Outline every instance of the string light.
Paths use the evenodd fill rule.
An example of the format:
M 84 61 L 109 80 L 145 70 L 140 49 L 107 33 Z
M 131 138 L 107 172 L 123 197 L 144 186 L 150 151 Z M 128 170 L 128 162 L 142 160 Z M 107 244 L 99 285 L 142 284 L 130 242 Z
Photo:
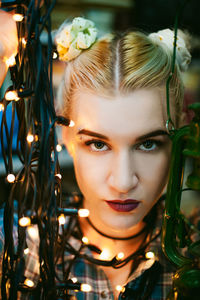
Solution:
M 56 59 L 58 56 L 59 55 L 55 52 L 53 52 L 53 59 Z
M 15 175 L 13 174 L 8 174 L 7 177 L 7 181 L 10 183 L 14 183 L 15 179 Z
M 8 101 L 14 101 L 12 100 L 17 101 L 21 98 L 19 98 L 18 95 L 17 91 L 13 90 L 11 91 L 7 91 L 5 94 L 5 99 Z
M 64 225 L 66 222 L 66 220 L 64 214 L 61 214 L 58 218 L 59 223 L 60 225 Z
M 88 284 L 81 284 L 81 291 L 86 292 L 90 292 L 92 289 L 90 285 Z
M 27 43 L 25 38 L 23 37 L 21 40 L 22 43 L 25 47 Z
M 7 66 L 7 67 L 11 67 L 15 65 L 16 64 L 15 55 L 13 55 L 9 58 L 7 58 L 6 57 L 5 62 Z
M 69 127 L 73 127 L 75 124 L 73 120 L 70 120 Z
M 34 141 L 34 135 L 30 134 L 28 134 L 26 139 L 27 139 L 28 142 L 31 143 Z
M 13 15 L 13 17 L 14 21 L 19 22 L 21 22 L 23 20 L 24 16 L 21 14 L 17 13 Z
M 31 280 L 27 278 L 24 282 L 24 286 L 25 285 L 29 287 L 33 287 L 34 286 L 34 282 Z
M 88 243 L 89 245 L 89 239 L 88 238 L 84 236 L 82 239 L 82 242 L 87 245 Z
M 21 227 L 25 227 L 30 225 L 31 223 L 31 221 L 30 217 L 23 217 L 19 219 L 19 224 Z
M 74 278 L 71 278 L 72 282 L 74 283 L 78 282 L 78 279 L 76 277 L 72 277 Z
M 4 111 L 4 107 L 3 103 L 0 103 L 0 111 Z
M 60 179 L 62 179 L 62 175 L 60 173 L 56 173 L 58 174 L 54 175 Z
M 100 255 L 100 259 L 105 260 L 109 260 L 111 257 L 109 249 L 105 248 L 104 248 L 101 253 Z
M 125 291 L 125 287 L 120 285 L 118 285 L 114 288 L 119 292 L 123 292 L 122 293 Z
M 145 255 L 146 259 L 151 259 L 155 257 L 155 256 L 154 252 L 150 251 L 146 252 Z
M 61 152 L 62 150 L 62 145 L 58 144 L 57 143 L 56 150 L 57 152 Z
M 29 252 L 29 248 L 25 248 L 27 249 L 24 249 L 24 253 L 26 256 Z
M 122 260 L 124 258 L 124 254 L 125 253 L 121 252 L 117 254 L 116 259 L 118 260 Z
M 87 209 L 79 209 L 78 211 L 78 215 L 81 217 L 88 217 L 89 215 L 89 210 Z

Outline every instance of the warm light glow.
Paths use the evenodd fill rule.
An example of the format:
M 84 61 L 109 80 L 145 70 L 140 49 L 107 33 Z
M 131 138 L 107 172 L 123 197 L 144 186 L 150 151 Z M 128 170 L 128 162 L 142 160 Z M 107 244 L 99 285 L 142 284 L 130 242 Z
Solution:
M 27 278 L 24 282 L 24 286 L 25 285 L 29 287 L 33 287 L 34 286 L 34 282 L 31 280 Z
M 119 292 L 123 292 L 122 293 L 125 291 L 125 287 L 120 285 L 118 285 L 114 288 Z
M 75 283 L 79 280 L 75 277 L 74 277 L 70 279 L 73 281 L 71 282 Z
M 28 233 L 30 236 L 30 237 L 34 239 L 38 239 L 39 238 L 38 231 L 34 226 L 29 226 L 27 229 Z
M 55 52 L 53 52 L 53 59 L 56 59 L 58 56 L 59 55 Z
M 66 222 L 66 220 L 64 214 L 61 214 L 58 218 L 59 223 L 60 225 L 64 225 Z
M 78 215 L 81 217 L 88 217 L 89 215 L 89 210 L 87 209 L 79 209 L 78 211 Z
M 110 250 L 106 248 L 104 248 L 101 253 L 100 255 L 100 259 L 105 260 L 109 260 L 111 257 Z
M 27 139 L 28 142 L 31 143 L 34 141 L 34 136 L 32 134 L 28 134 L 26 139 Z
M 81 284 L 81 291 L 86 292 L 90 292 L 91 290 L 91 286 L 88 284 Z
M 25 38 L 23 37 L 21 40 L 22 43 L 25 47 L 27 43 Z
M 57 152 L 61 152 L 62 150 L 62 145 L 58 144 L 57 143 L 56 150 Z
M 19 225 L 23 227 L 25 227 L 31 224 L 31 219 L 28 217 L 23 217 L 19 219 Z
M 8 174 L 7 177 L 7 181 L 10 183 L 14 183 L 15 179 L 15 175 L 13 174 Z
M 117 254 L 116 259 L 118 260 L 122 260 L 124 258 L 124 254 L 125 253 L 121 252 Z
M 8 101 L 13 101 L 11 100 L 17 101 L 21 98 L 18 97 L 18 93 L 17 92 L 13 90 L 14 91 L 7 91 L 5 95 L 5 99 Z
M 14 21 L 19 22 L 21 22 L 23 20 L 24 16 L 21 14 L 14 14 L 13 17 Z
M 0 111 L 4 111 L 4 106 L 1 102 L 0 105 Z
M 60 179 L 62 179 L 62 175 L 58 173 L 56 175 L 54 175 Z
M 178 296 L 179 294 L 176 290 L 174 293 L 174 300 L 178 300 Z
M 7 58 L 6 57 L 5 62 L 7 66 L 7 67 L 11 67 L 15 65 L 16 64 L 15 55 L 13 55 L 9 58 Z
M 150 251 L 148 251 L 148 253 L 147 251 L 145 255 L 146 259 L 148 259 L 154 258 L 155 255 L 154 252 Z
M 27 249 L 24 249 L 24 253 L 26 256 L 29 252 L 29 248 L 25 248 Z
M 82 239 L 82 242 L 85 244 L 89 244 L 89 239 L 88 238 L 84 236 Z
M 70 120 L 69 127 L 73 127 L 75 124 L 73 120 Z

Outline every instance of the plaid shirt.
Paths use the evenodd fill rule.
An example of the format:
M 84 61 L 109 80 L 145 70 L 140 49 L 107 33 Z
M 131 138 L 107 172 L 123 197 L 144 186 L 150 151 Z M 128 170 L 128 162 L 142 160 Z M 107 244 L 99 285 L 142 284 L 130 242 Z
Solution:
M 125 285 L 125 292 L 119 295 L 118 299 L 134 300 L 135 299 L 142 299 L 146 291 L 147 283 L 151 280 L 153 283 L 151 294 L 147 299 L 151 300 L 166 299 L 167 296 L 172 286 L 172 266 L 164 256 L 161 249 L 160 235 L 158 238 L 151 242 L 147 250 L 154 252 L 155 256 L 152 258 L 141 261 L 138 267 L 128 279 Z M 76 277 L 80 283 L 86 283 L 90 285 L 92 289 L 91 292 L 83 292 L 69 291 L 70 295 L 75 295 L 72 299 L 85 300 L 114 299 L 114 297 L 111 285 L 105 273 L 100 267 L 89 262 L 82 258 L 77 258 L 74 262 L 70 271 L 70 278 Z M 32 238 L 27 231 L 27 244 L 30 251 L 25 255 L 26 265 L 24 276 L 32 280 L 36 285 L 39 278 L 39 264 L 38 259 L 39 239 L 37 233 L 37 225 L 33 225 L 36 231 L 35 239 Z M 3 251 L 4 232 L 3 231 L 3 214 L 1 209 L 0 220 L 0 250 Z M 73 237 L 70 237 L 70 244 L 77 249 L 79 249 L 81 242 Z M 17 242 L 17 215 L 14 216 L 14 234 L 15 245 Z M 61 264 L 58 263 L 56 267 L 57 274 L 61 279 L 62 275 L 62 269 Z M 69 254 L 65 254 L 65 261 L 66 263 L 73 259 L 73 255 Z M 92 252 L 86 247 L 84 247 L 82 253 L 92 256 Z M 31 299 L 30 295 L 21 295 L 20 293 L 19 299 Z M 160 228 L 160 219 L 154 231 L 155 232 Z M 138 288 L 140 288 L 140 293 L 141 297 L 138 298 L 135 296 L 138 292 Z M 156 281 L 153 282 L 153 277 Z

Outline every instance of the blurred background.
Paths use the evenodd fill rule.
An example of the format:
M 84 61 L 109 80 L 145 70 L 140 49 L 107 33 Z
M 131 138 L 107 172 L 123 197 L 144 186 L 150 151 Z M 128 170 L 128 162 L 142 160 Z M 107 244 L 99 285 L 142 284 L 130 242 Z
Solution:
M 95 22 L 101 36 L 102 34 L 114 31 L 122 31 L 130 29 L 141 29 L 147 32 L 152 32 L 166 28 L 173 28 L 177 7 L 185 1 L 181 0 L 103 0 L 57 0 L 55 7 L 51 15 L 52 19 L 52 29 L 55 30 L 60 26 L 65 19 L 72 19 L 78 16 L 86 17 Z M 200 23 L 199 19 L 200 7 L 200 0 L 188 0 L 180 19 L 179 28 L 186 30 L 190 33 L 192 49 L 191 48 L 192 61 L 188 71 L 184 74 L 185 88 L 185 99 L 184 110 L 187 123 L 191 120 L 192 116 L 187 107 L 189 103 L 200 101 Z M 74 176 L 72 162 L 63 145 L 59 136 L 59 143 L 61 146 L 59 154 L 59 158 L 61 166 L 63 179 L 63 195 L 72 192 L 78 192 Z M 53 73 L 54 91 L 56 96 L 57 89 L 62 79 L 65 65 L 64 63 L 55 58 L 53 65 Z M 4 187 L 5 181 L 4 182 L 5 171 L 2 159 L 0 159 L 0 174 L 1 172 L 0 188 Z M 1 98 L 10 79 L 9 80 L 9 73 L 0 92 L 1 92 Z M 16 172 L 20 167 L 16 158 L 15 167 Z M 200 194 L 194 193 L 194 199 L 198 198 Z M 43 43 L 45 48 L 45 33 Z

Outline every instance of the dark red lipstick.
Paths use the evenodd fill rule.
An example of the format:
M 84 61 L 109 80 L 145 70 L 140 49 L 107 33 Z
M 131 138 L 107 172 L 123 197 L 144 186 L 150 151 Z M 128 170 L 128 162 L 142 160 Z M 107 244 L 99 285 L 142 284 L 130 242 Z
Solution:
M 114 210 L 120 212 L 129 212 L 137 208 L 140 203 L 140 201 L 135 200 L 131 199 L 128 199 L 124 200 L 116 200 L 106 201 L 107 204 Z

